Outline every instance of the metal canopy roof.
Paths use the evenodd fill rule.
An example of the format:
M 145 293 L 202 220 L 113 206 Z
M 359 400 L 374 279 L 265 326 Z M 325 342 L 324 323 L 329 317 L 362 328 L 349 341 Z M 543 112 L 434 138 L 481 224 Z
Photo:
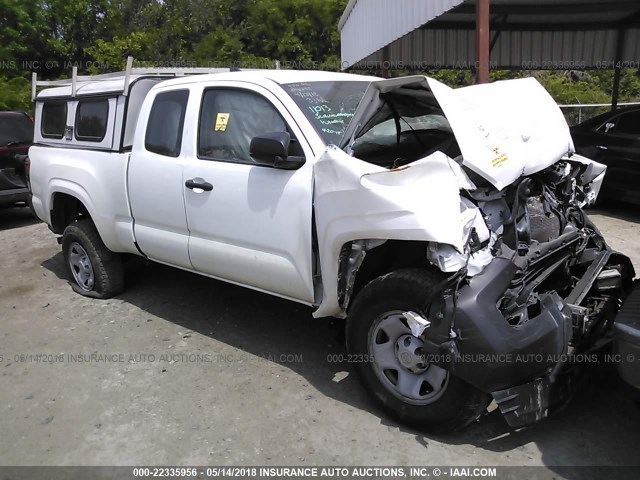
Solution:
M 547 69 L 614 68 L 617 61 L 622 61 L 622 67 L 640 68 L 640 0 L 491 0 L 490 7 L 491 56 L 490 61 L 491 68 Z M 475 65 L 475 0 L 350 0 L 339 23 L 342 42 L 342 68 L 360 67 L 367 69 L 414 69 L 471 67 Z

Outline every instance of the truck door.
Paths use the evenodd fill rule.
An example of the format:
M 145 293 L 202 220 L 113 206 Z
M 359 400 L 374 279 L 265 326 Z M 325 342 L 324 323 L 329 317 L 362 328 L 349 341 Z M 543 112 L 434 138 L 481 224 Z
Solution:
M 273 94 L 263 88 L 242 82 L 240 87 L 221 86 L 203 89 L 200 98 L 192 98 L 187 116 L 198 120 L 194 152 L 184 160 L 183 184 L 187 222 L 190 233 L 189 254 L 194 268 L 203 273 L 222 279 L 310 304 L 314 301 L 312 265 L 312 234 L 313 154 L 301 131 L 290 114 Z M 250 142 L 255 135 L 288 130 L 292 137 L 291 154 L 305 156 L 307 161 L 300 169 L 291 171 L 256 165 L 249 155 Z
M 168 264 L 191 269 L 188 251 L 188 242 L 189 236 L 184 209 L 183 156 L 182 142 L 185 114 L 189 96 L 189 89 L 159 91 L 151 102 L 146 103 L 141 110 L 139 119 L 148 119 L 145 125 L 143 120 L 136 129 L 128 172 L 128 191 L 134 224 L 135 237 L 139 247 L 150 259 Z

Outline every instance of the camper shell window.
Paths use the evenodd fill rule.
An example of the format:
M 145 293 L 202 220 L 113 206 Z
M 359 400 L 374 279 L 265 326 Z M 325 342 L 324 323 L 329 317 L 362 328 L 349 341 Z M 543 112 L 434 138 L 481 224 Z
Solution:
M 106 133 L 109 114 L 109 102 L 107 98 L 102 99 L 80 100 L 77 106 L 75 124 L 75 136 L 77 140 L 100 142 L 104 139 Z
M 51 101 L 47 102 L 44 102 L 42 110 L 41 131 L 43 137 L 50 138 L 60 139 L 64 136 L 66 124 L 67 112 L 67 103 L 62 101 Z

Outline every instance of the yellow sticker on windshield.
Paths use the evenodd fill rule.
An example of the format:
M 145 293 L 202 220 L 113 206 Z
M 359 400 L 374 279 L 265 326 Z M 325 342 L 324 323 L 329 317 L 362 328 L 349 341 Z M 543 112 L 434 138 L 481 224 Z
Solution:
M 216 122 L 214 127 L 214 131 L 218 132 L 222 132 L 226 131 L 230 115 L 229 113 L 218 113 L 216 118 Z

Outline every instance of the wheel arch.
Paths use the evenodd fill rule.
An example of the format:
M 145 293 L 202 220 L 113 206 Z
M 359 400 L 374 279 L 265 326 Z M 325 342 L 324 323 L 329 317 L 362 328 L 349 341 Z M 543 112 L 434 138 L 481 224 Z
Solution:
M 437 268 L 427 259 L 427 249 L 430 242 L 424 241 L 400 240 L 356 240 L 347 242 L 342 246 L 339 259 L 338 276 L 338 299 L 340 307 L 343 313 L 347 312 L 351 300 L 370 282 L 378 277 L 400 269 L 419 267 L 428 267 Z
M 50 214 L 52 231 L 57 234 L 62 234 L 67 226 L 81 218 L 90 218 L 93 222 L 93 218 L 84 202 L 74 195 L 67 192 L 60 191 L 52 192 L 51 201 L 51 207 Z
M 118 227 L 121 223 L 115 215 L 105 210 L 109 210 L 110 206 L 106 203 L 107 199 L 100 197 L 96 199 L 99 203 L 95 204 L 94 199 L 85 188 L 75 183 L 66 181 L 51 183 L 49 202 L 49 226 L 54 233 L 62 235 L 66 227 L 79 219 L 87 218 L 91 220 L 102 240 L 109 249 L 115 252 L 123 252 L 136 253 L 135 249 L 129 249 L 123 248 L 123 241 L 118 235 Z M 127 224 L 124 228 L 128 234 L 131 227 Z

